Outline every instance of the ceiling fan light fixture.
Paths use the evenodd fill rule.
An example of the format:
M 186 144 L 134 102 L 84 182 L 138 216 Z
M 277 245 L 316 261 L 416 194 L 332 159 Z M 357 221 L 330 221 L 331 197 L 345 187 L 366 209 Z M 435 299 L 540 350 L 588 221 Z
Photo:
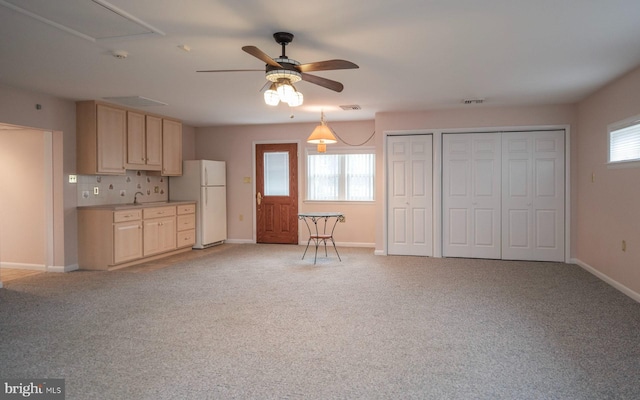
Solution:
M 302 76 L 300 72 L 294 70 L 282 69 L 274 69 L 266 73 L 266 79 L 272 82 L 277 82 L 281 79 L 286 79 L 293 83 L 298 82 L 302 80 Z
M 295 90 L 291 83 L 287 80 L 283 79 L 278 82 L 277 87 L 277 93 L 279 94 L 281 102 L 288 102 L 288 100 L 292 97 L 295 92 Z
M 273 83 L 268 90 L 265 91 L 264 95 L 264 99 L 266 104 L 272 106 L 276 106 L 278 105 L 280 101 L 280 97 L 277 91 L 276 92 L 276 87 L 275 83 Z
M 301 92 L 295 91 L 288 101 L 289 106 L 291 107 L 295 107 L 299 106 L 303 104 L 303 95 Z

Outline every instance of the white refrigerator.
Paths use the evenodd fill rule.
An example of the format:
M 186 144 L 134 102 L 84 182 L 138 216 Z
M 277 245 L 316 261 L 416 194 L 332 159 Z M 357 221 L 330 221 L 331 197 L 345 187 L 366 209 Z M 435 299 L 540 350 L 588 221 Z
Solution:
M 193 200 L 197 201 L 196 210 L 196 242 L 193 248 L 202 249 L 213 245 L 220 244 L 227 239 L 226 187 L 226 165 L 224 161 L 200 160 L 188 160 L 183 162 L 183 176 L 169 178 L 169 199 L 172 201 Z

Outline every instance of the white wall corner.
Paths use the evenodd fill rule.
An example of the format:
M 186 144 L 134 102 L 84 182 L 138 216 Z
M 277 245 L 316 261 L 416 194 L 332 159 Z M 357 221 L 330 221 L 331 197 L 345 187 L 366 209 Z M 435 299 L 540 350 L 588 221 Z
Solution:
M 636 292 L 624 285 L 613 279 L 586 263 L 576 258 L 572 258 L 571 262 L 579 266 L 597 277 L 631 298 L 636 301 L 640 303 L 640 293 Z

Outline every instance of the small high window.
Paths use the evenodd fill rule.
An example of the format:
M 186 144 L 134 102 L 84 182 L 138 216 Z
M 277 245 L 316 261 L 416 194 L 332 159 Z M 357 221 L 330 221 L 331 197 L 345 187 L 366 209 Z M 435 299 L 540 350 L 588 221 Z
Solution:
M 613 124 L 608 127 L 609 139 L 609 163 L 620 163 L 625 162 L 640 161 L 640 115 L 635 117 Z

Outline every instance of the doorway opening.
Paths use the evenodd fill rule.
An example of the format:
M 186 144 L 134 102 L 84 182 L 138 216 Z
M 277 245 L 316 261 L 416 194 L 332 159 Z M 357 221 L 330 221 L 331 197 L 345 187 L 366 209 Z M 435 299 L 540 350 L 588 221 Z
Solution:
M 0 288 L 3 282 L 46 271 L 53 265 L 53 202 L 53 132 L 40 129 L 4 124 L 0 124 L 0 185 L 3 189 L 3 195 L 0 199 Z

